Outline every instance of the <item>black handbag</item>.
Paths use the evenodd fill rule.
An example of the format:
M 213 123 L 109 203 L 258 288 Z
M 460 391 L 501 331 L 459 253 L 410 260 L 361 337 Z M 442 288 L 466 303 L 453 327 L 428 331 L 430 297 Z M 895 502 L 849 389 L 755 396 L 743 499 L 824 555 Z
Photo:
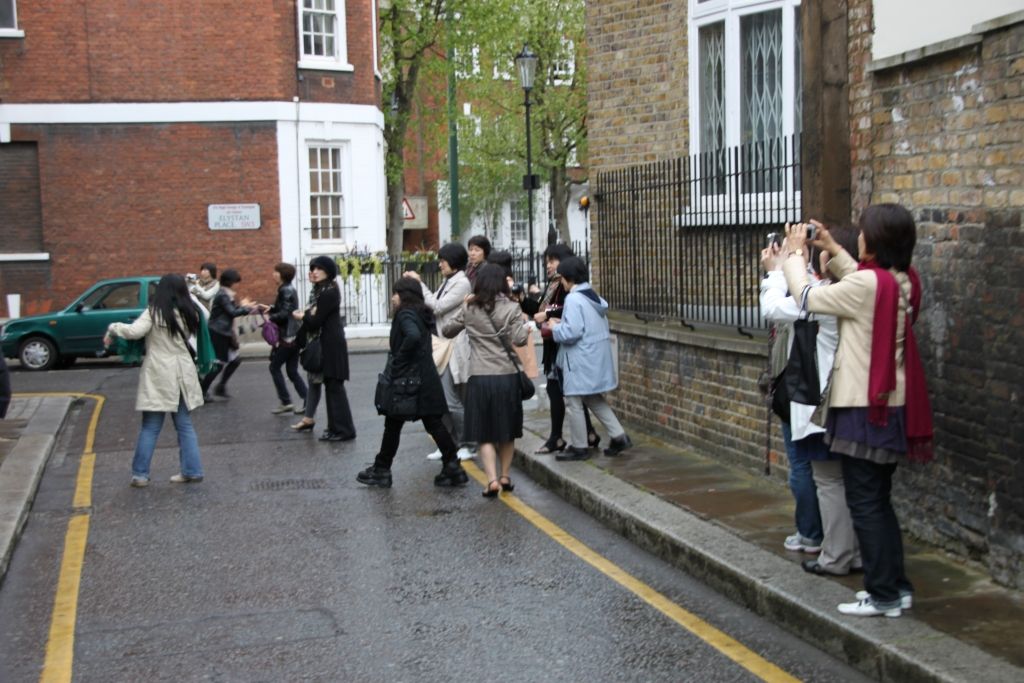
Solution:
M 515 368 L 518 370 L 518 380 L 520 392 L 520 397 L 522 401 L 528 400 L 535 395 L 536 389 L 532 381 L 523 370 L 516 355 L 507 339 L 502 335 L 493 319 L 488 314 L 488 317 L 498 337 Z
M 323 371 L 323 357 L 320 337 L 307 341 L 307 342 L 300 352 L 300 364 L 306 372 L 315 373 L 319 373 Z
M 820 404 L 821 394 L 816 353 L 816 341 L 819 323 L 807 319 L 807 291 L 805 290 L 799 317 L 793 324 L 791 351 L 784 374 L 785 389 L 789 400 L 806 405 L 816 406 Z

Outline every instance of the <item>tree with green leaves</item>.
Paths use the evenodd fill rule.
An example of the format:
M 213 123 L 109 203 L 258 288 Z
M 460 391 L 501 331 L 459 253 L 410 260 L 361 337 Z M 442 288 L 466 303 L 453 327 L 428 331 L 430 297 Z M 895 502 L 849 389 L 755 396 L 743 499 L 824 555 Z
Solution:
M 444 20 L 447 2 L 443 0 L 388 0 L 381 2 L 380 33 L 382 52 L 383 99 L 385 119 L 384 139 L 387 146 L 385 167 L 388 204 L 387 244 L 389 254 L 398 255 L 402 249 L 404 222 L 402 203 L 405 195 L 404 164 L 406 137 L 417 97 L 421 97 L 421 78 L 433 62 L 437 62 L 445 28 Z
M 392 0 L 381 3 L 381 29 L 388 205 L 388 251 L 395 255 L 402 249 L 405 151 L 412 116 L 429 117 L 437 127 L 439 84 L 450 68 L 457 72 L 459 102 L 470 102 L 474 112 L 459 119 L 461 205 L 464 229 L 475 215 L 490 227 L 496 226 L 503 203 L 523 197 L 521 180 L 525 167 L 525 132 L 523 114 L 523 96 L 513 59 L 526 42 L 539 57 L 536 80 L 531 96 L 533 158 L 537 174 L 550 185 L 558 232 L 568 242 L 567 196 L 571 182 L 566 171 L 575 159 L 586 159 L 586 74 L 584 58 L 584 0 Z M 444 58 L 444 47 L 454 47 L 455 58 L 451 64 Z M 455 21 L 444 22 L 449 11 Z
M 450 38 L 457 50 L 458 93 L 461 100 L 470 102 L 476 111 L 460 124 L 461 186 L 460 196 L 467 220 L 474 213 L 486 223 L 495 221 L 503 203 L 523 196 L 521 179 L 525 170 L 524 96 L 513 60 L 525 43 L 539 57 L 535 81 L 531 94 L 532 157 L 536 171 L 549 185 L 558 233 L 563 241 L 569 242 L 567 206 L 571 182 L 567 169 L 586 159 L 586 70 L 584 46 L 584 0 L 487 0 L 460 7 L 461 18 Z

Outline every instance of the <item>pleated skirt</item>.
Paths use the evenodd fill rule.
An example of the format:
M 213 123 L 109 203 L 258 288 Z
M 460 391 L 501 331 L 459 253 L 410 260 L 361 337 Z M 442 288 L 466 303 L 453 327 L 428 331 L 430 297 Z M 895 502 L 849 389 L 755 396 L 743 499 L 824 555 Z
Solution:
M 475 375 L 468 380 L 465 404 L 464 431 L 464 440 L 468 442 L 485 443 L 503 443 L 522 437 L 523 421 L 523 409 L 519 393 L 518 374 L 508 374 L 506 375 Z

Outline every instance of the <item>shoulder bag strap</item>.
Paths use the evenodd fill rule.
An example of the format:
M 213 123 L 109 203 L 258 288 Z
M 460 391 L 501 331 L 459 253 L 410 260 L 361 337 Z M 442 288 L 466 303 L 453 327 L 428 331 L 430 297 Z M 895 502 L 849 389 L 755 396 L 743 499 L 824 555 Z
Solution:
M 513 364 L 517 371 L 521 372 L 523 371 L 518 361 L 518 357 L 512 349 L 508 341 L 504 338 L 490 314 L 488 314 L 484 311 L 497 335 L 499 340 L 504 348 L 510 360 Z

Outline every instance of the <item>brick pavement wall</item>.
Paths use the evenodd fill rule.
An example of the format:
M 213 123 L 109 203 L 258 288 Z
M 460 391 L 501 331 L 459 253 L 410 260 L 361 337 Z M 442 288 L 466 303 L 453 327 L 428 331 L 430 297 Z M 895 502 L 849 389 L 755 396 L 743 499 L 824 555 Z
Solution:
M 243 3 L 186 0 L 125 3 L 121 0 L 54 0 L 43 3 L 18 3 L 18 21 L 26 37 L 0 40 L 0 101 L 32 103 L 55 102 L 221 101 L 228 100 L 289 100 L 297 94 L 305 100 L 373 104 L 379 103 L 379 85 L 373 71 L 370 3 L 346 3 L 348 58 L 354 72 L 301 71 L 302 81 L 297 80 L 297 17 L 295 0 L 247 0 Z
M 872 73 L 866 68 L 870 61 L 871 4 L 866 0 L 850 1 L 851 89 L 851 153 L 854 170 L 854 214 L 874 202 L 898 202 L 912 211 L 919 225 L 915 264 L 924 279 L 925 309 L 916 328 L 929 382 L 936 427 L 936 462 L 925 468 L 908 468 L 899 476 L 895 496 L 903 524 L 912 534 L 964 556 L 984 562 L 999 582 L 1024 588 L 1024 312 L 1024 224 L 1024 22 L 983 34 L 980 44 Z
M 23 315 L 42 312 L 63 306 L 99 278 L 128 275 L 196 272 L 201 262 L 212 259 L 221 268 L 236 267 L 244 278 L 238 289 L 242 294 L 272 303 L 275 291 L 270 272 L 281 256 L 276 129 L 275 123 L 231 124 L 14 126 L 13 139 L 38 143 L 40 184 L 43 201 L 43 250 L 51 253 L 52 281 L 48 287 L 25 286 L 21 291 Z M 210 231 L 207 221 L 207 206 L 216 203 L 260 203 L 262 227 L 258 230 Z M 5 287 L 11 286 L 5 269 Z

